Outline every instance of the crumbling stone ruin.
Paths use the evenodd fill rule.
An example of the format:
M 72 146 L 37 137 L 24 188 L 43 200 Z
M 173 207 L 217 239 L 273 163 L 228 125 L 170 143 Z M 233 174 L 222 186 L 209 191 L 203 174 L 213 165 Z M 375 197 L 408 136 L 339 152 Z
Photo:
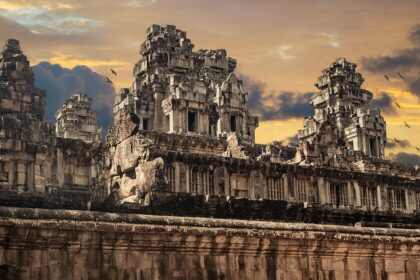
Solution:
M 356 72 L 356 65 L 340 58 L 323 71 L 316 84 L 320 91 L 313 96 L 311 103 L 315 109 L 315 115 L 305 119 L 303 130 L 299 131 L 299 147 L 287 147 L 275 142 L 269 145 L 254 144 L 254 132 L 258 124 L 258 118 L 251 115 L 246 109 L 247 93 L 234 73 L 236 60 L 228 58 L 225 50 L 209 50 L 194 52 L 185 32 L 177 29 L 173 26 L 153 26 L 147 30 L 147 39 L 140 46 L 141 59 L 134 67 L 135 80 L 132 89 L 122 89 L 116 99 L 115 108 L 115 123 L 108 135 L 104 155 L 106 166 L 104 182 L 109 193 L 117 193 L 119 203 L 132 199 L 134 194 L 142 203 L 144 194 L 131 187 L 132 191 L 125 195 L 121 190 L 121 185 L 132 186 L 149 191 L 150 187 L 142 188 L 140 183 L 145 175 L 139 171 L 145 163 L 159 158 L 159 165 L 149 171 L 158 175 L 157 169 L 164 169 L 166 183 L 154 188 L 175 193 L 187 193 L 212 199 L 223 205 L 239 198 L 254 200 L 279 200 L 291 203 L 301 203 L 306 207 L 321 205 L 335 209 L 374 211 L 412 213 L 420 209 L 419 172 L 418 167 L 399 164 L 384 160 L 384 150 L 386 139 L 386 126 L 379 109 L 370 107 L 371 92 L 360 88 L 364 80 L 361 74 Z
M 235 75 L 236 60 L 227 56 L 226 50 L 205 50 L 193 51 L 193 45 L 184 31 L 170 25 L 162 26 L 154 25 L 147 29 L 147 37 L 140 47 L 140 59 L 134 66 L 134 80 L 132 88 L 121 88 L 115 99 L 114 112 L 116 117 L 103 145 L 99 141 L 101 130 L 97 125 L 91 99 L 83 93 L 77 93 L 68 99 L 58 111 L 55 127 L 44 121 L 45 93 L 34 87 L 32 71 L 16 40 L 8 40 L 2 53 L 1 66 L 3 152 L 1 157 L 2 189 L 25 194 L 32 193 L 84 197 L 78 208 L 106 209 L 111 212 L 132 207 L 143 213 L 158 211 L 157 205 L 176 204 L 178 208 L 172 208 L 169 214 L 218 215 L 286 220 L 291 219 L 317 221 L 316 213 L 327 210 L 334 213 L 323 220 L 335 223 L 336 215 L 348 215 L 348 223 L 356 223 L 359 218 L 351 218 L 355 212 L 363 213 L 368 221 L 373 221 L 372 212 L 396 222 L 398 217 L 412 225 L 420 208 L 419 167 L 399 164 L 384 160 L 384 150 L 386 139 L 386 126 L 379 110 L 370 106 L 371 93 L 361 88 L 363 77 L 356 70 L 356 65 L 340 58 L 323 71 L 316 84 L 319 90 L 311 100 L 316 114 L 305 119 L 303 130 L 299 131 L 300 144 L 296 147 L 285 146 L 278 142 L 265 145 L 255 143 L 255 129 L 258 125 L 258 118 L 251 115 L 247 108 L 247 93 L 241 82 Z M 273 212 L 274 208 L 293 211 L 286 215 Z M 192 204 L 183 204 L 187 198 Z
M 10 38 L 6 43 L 0 55 L 0 139 L 1 143 L 0 164 L 0 184 L 2 189 L 12 188 L 20 192 L 27 191 L 35 191 L 44 192 L 45 188 L 52 184 L 50 175 L 51 163 L 46 160 L 49 153 L 49 141 L 51 141 L 52 127 L 43 120 L 45 107 L 46 92 L 34 87 L 34 75 L 26 56 L 22 52 L 18 41 Z
M 92 99 L 84 93 L 76 93 L 67 100 L 56 113 L 56 137 L 75 139 L 80 139 L 86 142 L 99 142 L 102 129 L 96 124 L 96 113 L 92 108 Z
M 339 58 L 328 68 L 323 70 L 322 74 L 315 85 L 320 91 L 312 96 L 311 103 L 315 110 L 314 116 L 305 119 L 304 128 L 298 132 L 298 137 L 301 142 L 301 152 L 304 159 L 308 163 L 321 159 L 321 164 L 326 164 L 330 161 L 337 161 L 350 154 L 360 152 L 369 157 L 373 158 L 384 159 L 384 152 L 386 141 L 386 124 L 378 109 L 368 105 L 373 97 L 372 93 L 360 87 L 364 81 L 361 74 L 356 72 L 356 64 L 350 63 L 343 58 Z
M 34 86 L 34 77 L 29 62 L 22 52 L 17 40 L 9 39 L 0 55 L 0 275 L 8 279 L 237 279 L 364 279 L 416 279 L 420 272 L 420 172 L 418 166 L 400 164 L 385 160 L 386 125 L 378 109 L 371 107 L 372 94 L 361 88 L 363 79 L 355 64 L 339 59 L 323 71 L 316 85 L 320 91 L 310 99 L 316 114 L 305 119 L 298 146 L 284 146 L 280 141 L 264 145 L 254 143 L 258 119 L 247 110 L 247 91 L 235 74 L 236 60 L 228 57 L 225 50 L 193 50 L 193 45 L 184 32 L 171 25 L 154 25 L 147 29 L 147 37 L 140 47 L 140 59 L 135 65 L 133 87 L 121 89 L 115 98 L 114 123 L 108 132 L 104 143 L 99 142 L 101 130 L 97 125 L 91 99 L 81 92 L 70 97 L 57 112 L 55 125 L 48 124 L 44 119 L 46 93 Z
M 91 100 L 86 95 L 77 94 L 70 98 L 57 113 L 57 124 L 56 128 L 44 120 L 46 93 L 34 86 L 34 75 L 29 62 L 21 50 L 19 41 L 10 38 L 6 43 L 0 55 L 0 119 L 1 142 L 0 169 L 1 190 L 22 193 L 50 193 L 72 189 L 82 188 L 80 195 L 86 200 L 89 185 L 93 185 L 97 177 L 97 165 L 93 155 L 98 155 L 100 130 L 96 125 L 96 120 L 91 107 Z

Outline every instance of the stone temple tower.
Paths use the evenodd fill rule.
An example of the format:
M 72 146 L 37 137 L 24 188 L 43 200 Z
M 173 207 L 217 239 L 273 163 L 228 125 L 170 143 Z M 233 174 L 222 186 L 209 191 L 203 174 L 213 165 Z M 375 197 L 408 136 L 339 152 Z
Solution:
M 76 93 L 67 99 L 66 101 L 56 113 L 56 136 L 58 137 L 76 139 L 80 139 L 86 142 L 99 142 L 102 129 L 96 124 L 96 113 L 92 106 L 92 99 L 84 93 Z
M 186 32 L 178 29 L 172 25 L 152 25 L 147 30 L 147 39 L 141 44 L 140 49 L 141 58 L 135 66 L 133 72 L 135 79 L 132 92 L 122 90 L 116 100 L 114 114 L 125 107 L 138 116 L 141 130 L 151 130 L 161 132 L 212 137 L 223 137 L 232 132 L 241 136 L 244 141 L 254 142 L 255 136 L 255 129 L 258 125 L 258 118 L 251 115 L 247 108 L 248 94 L 244 91 L 241 81 L 235 76 L 236 60 L 228 56 L 224 49 L 192 51 L 194 46 L 187 37 Z
M 348 62 L 343 58 L 339 58 L 329 68 L 324 69 L 315 86 L 320 90 L 312 96 L 311 103 L 315 110 L 314 116 L 305 119 L 304 128 L 298 132 L 298 138 L 304 142 L 313 141 L 314 137 L 321 133 L 323 126 L 328 123 L 334 127 L 338 142 L 347 147 L 348 150 L 359 151 L 370 157 L 383 159 L 386 140 L 386 124 L 378 108 L 372 108 L 369 104 L 373 96 L 371 92 L 361 88 L 364 79 L 360 73 L 356 72 L 356 64 Z
M 27 57 L 23 54 L 18 40 L 9 39 L 0 53 L 0 172 L 0 188 L 6 189 L 10 188 L 17 191 L 43 191 L 51 182 L 46 178 L 50 177 L 50 163 L 46 160 L 48 152 L 49 141 L 52 134 L 50 125 L 44 121 L 44 117 L 46 93 L 34 86 L 34 75 Z

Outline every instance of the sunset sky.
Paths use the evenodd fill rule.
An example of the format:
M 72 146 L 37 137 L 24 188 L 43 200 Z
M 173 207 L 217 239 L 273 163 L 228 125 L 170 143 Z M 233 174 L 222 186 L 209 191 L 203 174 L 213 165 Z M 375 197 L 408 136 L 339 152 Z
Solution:
M 420 153 L 416 148 L 420 146 L 420 0 L 371 0 L 367 1 L 321 0 L 255 1 L 241 0 L 219 1 L 188 0 L 52 1 L 39 0 L 21 1 L 0 1 L 0 42 L 12 37 L 21 41 L 21 47 L 35 68 L 37 86 L 47 90 L 48 98 L 47 119 L 51 120 L 53 111 L 74 91 L 83 90 L 95 99 L 99 118 L 104 123 L 108 122 L 113 99 L 114 89 L 103 82 L 96 73 L 110 75 L 109 67 L 118 71 L 118 77 L 113 78 L 116 88 L 129 87 L 133 81 L 132 72 L 133 65 L 139 58 L 139 45 L 145 38 L 145 30 L 152 24 L 172 24 L 185 31 L 195 46 L 195 50 L 225 48 L 230 56 L 238 60 L 237 72 L 252 95 L 250 109 L 261 116 L 260 126 L 257 130 L 257 142 L 264 143 L 276 140 L 289 141 L 303 125 L 303 118 L 308 112 L 307 97 L 316 90 L 314 84 L 321 71 L 340 56 L 358 64 L 358 69 L 365 78 L 364 87 L 372 92 L 387 122 L 389 139 L 399 138 L 400 144 L 391 141 L 387 150 L 387 157 L 409 162 L 420 162 Z M 389 82 L 384 77 L 385 73 L 391 78 Z M 410 128 L 404 127 L 404 120 L 409 124 Z M 394 106 L 395 101 L 400 104 L 401 108 Z M 404 80 L 397 75 L 400 71 Z M 259 104 L 253 103 L 258 98 Z

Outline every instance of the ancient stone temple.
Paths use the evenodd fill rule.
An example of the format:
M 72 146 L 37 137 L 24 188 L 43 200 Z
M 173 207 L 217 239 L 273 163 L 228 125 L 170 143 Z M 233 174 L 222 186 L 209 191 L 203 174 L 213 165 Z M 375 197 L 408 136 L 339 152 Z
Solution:
M 234 72 L 236 61 L 227 57 L 224 50 L 193 51 L 193 46 L 185 33 L 172 26 L 153 26 L 147 30 L 147 39 L 140 47 L 141 60 L 135 65 L 133 89 L 122 89 L 116 99 L 115 108 L 115 123 L 108 134 L 104 154 L 105 168 L 102 172 L 106 193 L 119 203 L 131 202 L 146 205 L 150 202 L 149 196 L 155 190 L 181 194 L 185 193 L 205 196 L 216 205 L 223 205 L 234 198 L 242 198 L 258 201 L 264 199 L 285 201 L 307 205 L 322 205 L 338 209 L 358 209 L 366 211 L 376 210 L 385 213 L 390 210 L 408 213 L 419 210 L 419 167 L 396 164 L 383 159 L 386 140 L 385 122 L 378 109 L 370 106 L 371 92 L 360 88 L 364 80 L 361 74 L 356 72 L 356 65 L 340 58 L 323 71 L 316 84 L 320 91 L 313 96 L 311 102 L 315 109 L 315 116 L 305 119 L 303 130 L 299 131 L 300 142 L 297 148 L 284 146 L 277 142 L 266 145 L 254 144 L 254 131 L 259 119 L 250 115 L 247 109 L 247 94 Z
M 222 49 L 193 51 L 194 46 L 188 38 L 185 31 L 179 30 L 174 26 L 170 25 L 165 26 L 153 25 L 147 29 L 147 39 L 141 44 L 140 49 L 141 58 L 135 66 L 133 71 L 135 78 L 132 92 L 123 91 L 116 105 L 116 111 L 126 106 L 139 117 L 140 123 L 139 129 L 180 134 L 190 134 L 211 137 L 224 137 L 231 132 L 241 135 L 244 141 L 254 142 L 255 136 L 255 129 L 258 125 L 258 118 L 250 114 L 247 108 L 247 92 L 243 89 L 242 82 L 235 76 L 236 60 L 227 56 L 226 51 Z
M 56 136 L 58 137 L 74 139 L 80 139 L 86 142 L 99 142 L 102 129 L 96 124 L 96 113 L 92 108 L 92 99 L 84 93 L 76 93 L 68 99 L 66 101 L 56 113 Z
M 298 136 L 301 141 L 308 144 L 305 150 L 306 157 L 315 157 L 321 152 L 315 146 L 322 140 L 318 137 L 321 131 L 334 127 L 336 139 L 333 140 L 337 143 L 345 143 L 344 147 L 355 152 L 360 151 L 366 155 L 375 158 L 383 159 L 385 154 L 384 150 L 386 142 L 386 124 L 378 108 L 373 108 L 368 104 L 372 99 L 372 93 L 360 87 L 364 81 L 361 74 L 356 72 L 356 65 L 347 61 L 343 57 L 335 61 L 330 67 L 324 70 L 315 85 L 320 91 L 312 97 L 311 103 L 315 110 L 314 117 L 305 118 L 304 129 L 299 131 Z
M 97 176 L 96 171 L 98 167 L 92 156 L 99 147 L 99 139 L 100 129 L 96 124 L 95 113 L 91 108 L 91 99 L 84 94 L 77 94 L 70 98 L 57 113 L 56 133 L 54 133 L 54 126 L 44 120 L 46 93 L 34 86 L 34 75 L 29 62 L 21 50 L 19 41 L 12 39 L 7 40 L 0 57 L 0 114 L 1 122 L 0 189 L 19 192 L 49 193 L 70 188 L 84 187 L 83 191 L 87 191 L 88 186 L 93 184 Z
M 16 40 L 8 40 L 0 58 L 0 278 L 18 279 L 419 279 L 420 274 L 420 170 L 418 166 L 400 164 L 385 160 L 386 124 L 378 109 L 371 106 L 372 93 L 361 88 L 363 79 L 353 63 L 340 58 L 323 71 L 316 84 L 319 91 L 310 99 L 316 114 L 305 119 L 298 146 L 286 146 L 279 142 L 255 144 L 255 132 L 259 119 L 247 110 L 247 92 L 235 73 L 237 61 L 229 57 L 224 49 L 193 51 L 194 46 L 185 32 L 171 25 L 153 25 L 146 31 L 146 39 L 140 46 L 140 58 L 134 67 L 132 88 L 122 88 L 115 97 L 114 122 L 103 143 L 98 142 L 100 133 L 88 94 L 76 93 L 57 111 L 55 127 L 44 122 L 45 92 L 34 87 L 32 71 Z
M 50 178 L 51 162 L 47 161 L 48 149 L 48 144 L 51 139 L 51 134 L 52 127 L 44 121 L 44 117 L 46 93 L 34 87 L 34 75 L 27 57 L 22 53 L 18 40 L 10 39 L 6 43 L 0 55 L 0 144 L 1 148 L 0 159 L 0 188 L 20 191 L 44 191 L 45 187 L 51 184 Z

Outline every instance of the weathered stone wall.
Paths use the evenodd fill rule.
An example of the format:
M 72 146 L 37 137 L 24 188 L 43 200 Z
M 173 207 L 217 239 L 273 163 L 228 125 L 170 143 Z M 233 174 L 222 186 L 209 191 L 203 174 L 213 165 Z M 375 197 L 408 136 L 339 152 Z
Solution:
M 329 226 L 199 218 L 172 217 L 62 210 L 56 211 L 49 210 L 0 207 L 0 275 L 5 279 L 188 279 L 420 279 L 420 230 L 365 228 L 338 226 Z

